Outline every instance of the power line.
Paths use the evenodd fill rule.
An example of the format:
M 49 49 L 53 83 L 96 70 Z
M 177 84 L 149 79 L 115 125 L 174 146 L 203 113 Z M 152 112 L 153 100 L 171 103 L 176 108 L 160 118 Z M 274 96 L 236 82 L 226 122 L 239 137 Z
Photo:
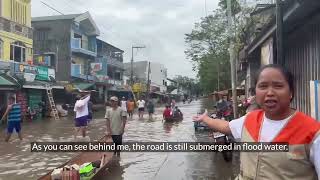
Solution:
M 97 25 L 100 26 L 103 31 L 99 31 L 101 32 L 101 34 L 115 37 L 115 39 L 123 37 L 120 34 L 113 30 L 111 29 L 113 28 L 108 28 L 104 25 L 102 23 Z M 76 7 L 76 9 L 81 11 L 82 9 L 83 11 L 83 8 L 79 8 L 79 6 L 71 1 L 71 2 L 66 1 L 68 0 L 64 0 L 62 1 L 66 2 L 67 8 L 68 6 L 71 10 L 71 7 L 69 6 L 74 6 L 75 9 Z M 43 4 L 53 10 L 63 15 L 64 15 L 63 13 L 57 10 L 57 9 L 42 1 L 39 1 Z M 109 33 L 102 32 L 105 31 Z M 86 10 L 85 8 L 84 10 Z M 94 12 L 93 10 L 92 12 Z
M 65 15 L 63 13 L 52 7 L 46 3 L 42 1 L 40 1 L 41 3 L 53 10 L 61 14 L 61 15 Z
M 73 9 L 72 5 L 70 4 L 68 0 L 63 0 L 70 9 Z

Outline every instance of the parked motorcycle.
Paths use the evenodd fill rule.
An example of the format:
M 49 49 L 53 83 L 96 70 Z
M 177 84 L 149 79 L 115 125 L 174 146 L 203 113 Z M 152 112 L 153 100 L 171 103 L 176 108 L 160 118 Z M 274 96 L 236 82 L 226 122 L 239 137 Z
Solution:
M 213 138 L 215 143 L 224 144 L 222 145 L 227 145 L 231 143 L 231 138 L 229 136 L 219 132 L 214 131 L 213 134 Z M 232 161 L 232 151 L 223 151 L 221 152 L 225 161 L 228 162 Z M 218 115 L 215 114 L 210 115 L 211 118 L 216 119 L 220 119 L 224 120 L 224 117 L 220 118 L 216 116 Z

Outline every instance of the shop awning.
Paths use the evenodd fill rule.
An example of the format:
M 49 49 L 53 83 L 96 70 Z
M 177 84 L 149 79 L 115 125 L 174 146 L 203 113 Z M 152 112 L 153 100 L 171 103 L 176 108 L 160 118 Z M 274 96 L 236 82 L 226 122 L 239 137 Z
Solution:
M 74 83 L 75 88 L 82 90 L 87 90 L 94 87 L 95 84 L 93 83 Z
M 13 90 L 19 87 L 19 85 L 18 84 L 14 82 L 9 80 L 5 75 L 0 75 L 0 90 Z
M 23 88 L 30 89 L 38 89 L 45 90 L 48 84 L 51 88 L 56 89 L 64 89 L 64 86 L 54 83 L 52 83 L 41 81 L 35 81 L 31 82 L 28 82 L 24 83 Z
M 16 84 L 8 80 L 4 77 L 1 75 L 0 76 L 0 86 L 16 86 Z

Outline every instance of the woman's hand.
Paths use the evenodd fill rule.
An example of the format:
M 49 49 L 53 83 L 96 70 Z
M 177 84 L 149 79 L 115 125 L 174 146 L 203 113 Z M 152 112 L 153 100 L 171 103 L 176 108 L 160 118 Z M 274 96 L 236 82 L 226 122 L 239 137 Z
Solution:
M 202 122 L 206 119 L 209 118 L 207 108 L 204 113 L 200 115 L 195 116 L 194 115 L 193 120 L 197 122 Z

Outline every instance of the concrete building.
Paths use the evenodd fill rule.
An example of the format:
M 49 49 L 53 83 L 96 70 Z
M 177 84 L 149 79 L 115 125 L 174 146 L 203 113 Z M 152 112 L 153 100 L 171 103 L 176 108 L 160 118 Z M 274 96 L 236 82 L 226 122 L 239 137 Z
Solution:
M 32 53 L 33 43 L 32 39 L 31 16 L 31 0 L 1 0 L 0 3 L 0 59 L 7 61 L 12 60 L 16 62 L 27 62 L 32 65 L 32 60 L 33 56 Z
M 51 80 L 55 78 L 55 69 L 44 66 L 36 66 L 33 56 L 33 30 L 31 27 L 31 0 L 0 0 L 0 77 L 0 105 L 6 105 L 8 97 L 15 96 L 17 101 L 22 105 L 22 114 L 24 117 L 29 107 L 31 111 L 35 111 L 39 110 L 39 103 L 46 101 L 46 90 L 47 85 L 54 89 L 63 89 L 63 87 L 51 81 Z
M 115 95 L 120 97 L 124 96 L 128 97 L 128 88 L 125 88 L 123 81 L 124 66 L 123 61 L 123 55 L 124 51 L 102 40 L 97 39 L 97 54 L 96 63 L 101 64 L 101 68 L 99 71 L 93 72 L 98 79 L 96 83 L 100 92 L 99 95 L 102 96 L 103 91 L 105 98 L 112 96 L 110 95 Z
M 277 27 L 275 5 L 269 20 L 261 28 L 261 29 L 239 54 L 240 70 L 246 73 L 246 88 L 254 87 L 254 79 L 256 71 L 261 67 L 268 64 L 280 64 L 292 72 L 295 78 L 294 96 L 290 106 L 309 115 L 318 120 L 320 119 L 320 98 L 319 85 L 320 73 L 319 52 L 320 42 L 320 11 L 320 0 L 293 1 L 287 0 L 283 2 L 283 25 L 283 35 L 281 36 L 284 43 L 284 47 L 282 50 L 282 57 L 278 48 L 277 43 L 280 39 L 276 34 Z M 259 9 L 259 13 L 269 12 L 270 8 L 269 5 L 263 9 Z
M 150 62 L 150 73 L 149 77 L 150 83 L 150 91 L 153 92 L 157 92 L 166 93 L 167 91 L 167 70 L 163 64 L 158 63 L 154 62 Z M 133 78 L 135 83 L 141 83 L 147 85 L 149 67 L 148 66 L 149 61 L 141 61 L 137 62 L 133 62 Z M 131 63 L 124 63 L 125 71 L 126 76 L 130 77 L 131 75 Z
M 97 56 L 97 47 L 96 38 L 100 33 L 90 14 L 87 12 L 82 14 L 60 15 L 56 16 L 36 17 L 32 18 L 32 26 L 34 29 L 34 49 L 35 63 L 37 64 L 46 65 L 50 67 L 54 67 L 56 71 L 56 80 L 59 81 L 71 82 L 78 81 L 83 82 L 94 81 L 94 77 L 90 74 L 91 70 L 91 63 L 94 63 Z

